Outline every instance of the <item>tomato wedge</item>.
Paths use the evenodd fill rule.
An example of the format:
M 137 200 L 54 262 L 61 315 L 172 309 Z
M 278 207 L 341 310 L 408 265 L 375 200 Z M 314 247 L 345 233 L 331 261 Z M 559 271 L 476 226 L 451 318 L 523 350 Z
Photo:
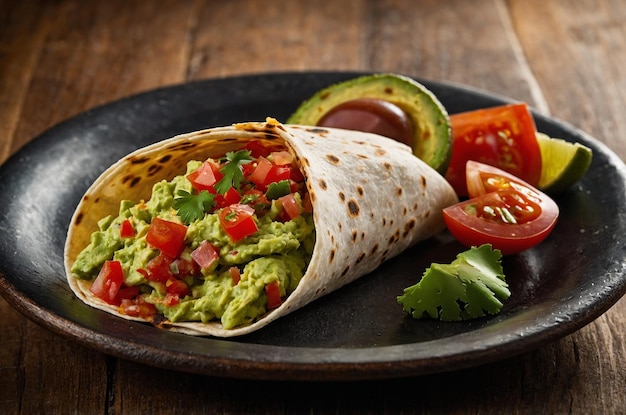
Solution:
M 512 174 L 530 184 L 536 186 L 540 178 L 542 165 L 540 148 L 536 138 L 536 130 L 534 120 L 526 104 L 518 103 L 454 114 L 450 115 L 453 137 L 453 149 L 450 163 L 445 176 L 460 197 L 467 195 L 465 174 L 467 161 L 473 160 L 497 167 Z
M 502 251 L 503 255 L 511 255 L 532 247 L 543 241 L 550 233 L 556 224 L 559 213 L 558 205 L 548 196 L 522 180 L 495 167 L 476 162 L 467 162 L 468 189 L 474 197 L 444 209 L 443 214 L 448 229 L 458 241 L 467 246 L 477 246 L 487 243 Z

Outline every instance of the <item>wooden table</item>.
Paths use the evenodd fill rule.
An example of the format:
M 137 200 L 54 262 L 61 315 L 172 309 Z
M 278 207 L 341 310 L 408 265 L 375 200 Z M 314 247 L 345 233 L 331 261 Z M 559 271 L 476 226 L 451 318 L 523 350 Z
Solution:
M 534 0 L 414 1 L 410 0 L 280 1 L 163 1 L 0 0 L 0 161 L 4 161 L 20 147 L 51 126 L 88 109 L 142 91 L 193 80 L 249 73 L 315 70 L 358 70 L 399 72 L 424 78 L 464 83 L 530 103 L 539 110 L 571 123 L 610 146 L 624 160 L 626 156 L 626 10 L 620 0 Z M 622 300 L 594 322 L 575 333 L 526 354 L 487 365 L 453 372 L 405 379 L 343 383 L 275 382 L 213 378 L 145 366 L 92 351 L 38 326 L 0 299 L 0 413 L 311 413 L 576 413 L 611 414 L 626 411 L 626 299 Z

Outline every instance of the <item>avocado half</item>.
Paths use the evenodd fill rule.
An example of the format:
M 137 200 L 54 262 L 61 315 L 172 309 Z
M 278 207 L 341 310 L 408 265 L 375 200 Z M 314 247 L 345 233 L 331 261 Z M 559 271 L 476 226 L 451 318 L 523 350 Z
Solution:
M 397 106 L 407 114 L 413 125 L 414 135 L 411 145 L 414 154 L 440 173 L 445 174 L 450 160 L 452 149 L 452 136 L 450 120 L 447 111 L 434 94 L 423 85 L 408 77 L 396 74 L 383 73 L 363 76 L 329 86 L 317 92 L 310 98 L 302 103 L 292 115 L 287 119 L 287 124 L 317 125 L 326 113 L 341 103 L 361 98 L 373 98 L 387 101 Z

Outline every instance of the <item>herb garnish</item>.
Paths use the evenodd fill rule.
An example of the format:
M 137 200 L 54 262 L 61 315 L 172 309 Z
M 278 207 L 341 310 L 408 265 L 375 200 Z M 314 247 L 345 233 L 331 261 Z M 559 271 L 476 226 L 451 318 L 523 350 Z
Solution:
M 232 187 L 239 190 L 241 183 L 244 179 L 242 168 L 242 165 L 250 163 L 252 160 L 251 155 L 251 151 L 247 150 L 242 150 L 234 152 L 227 152 L 225 156 L 225 162 L 220 171 L 224 175 L 220 181 L 213 186 L 217 192 L 221 194 L 224 194 Z
M 183 190 L 179 190 L 175 199 L 173 207 L 178 211 L 178 215 L 185 224 L 188 225 L 194 221 L 202 219 L 206 213 L 210 212 L 215 205 L 215 195 L 204 190 L 195 195 Z

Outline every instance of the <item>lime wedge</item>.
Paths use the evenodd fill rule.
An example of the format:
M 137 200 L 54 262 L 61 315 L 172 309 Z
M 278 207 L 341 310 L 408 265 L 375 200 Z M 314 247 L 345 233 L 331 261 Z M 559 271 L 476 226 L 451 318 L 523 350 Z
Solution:
M 536 136 L 540 147 L 542 162 L 542 169 L 541 176 L 538 187 L 547 193 L 558 193 L 568 188 L 582 177 L 586 172 L 590 165 L 592 158 L 592 150 L 582 144 L 569 142 L 558 138 L 552 138 L 542 133 L 538 132 Z

